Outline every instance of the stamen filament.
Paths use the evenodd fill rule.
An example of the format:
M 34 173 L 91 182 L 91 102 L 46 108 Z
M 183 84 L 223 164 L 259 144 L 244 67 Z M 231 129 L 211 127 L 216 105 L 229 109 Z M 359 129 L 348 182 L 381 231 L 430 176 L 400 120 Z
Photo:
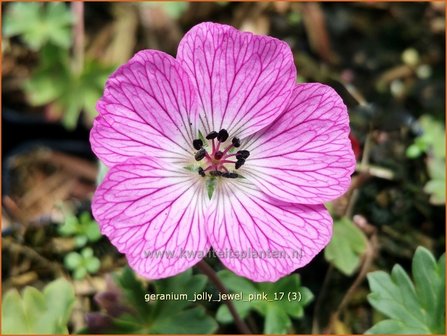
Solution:
M 230 149 L 234 147 L 234 145 L 229 145 L 223 152 L 224 157 L 225 155 Z
M 219 132 L 213 131 L 207 134 L 206 139 L 210 141 L 212 149 L 209 154 L 205 148 L 202 139 L 197 139 L 193 140 L 193 146 L 197 151 L 195 154 L 196 161 L 200 161 L 205 158 L 206 163 L 208 164 L 206 168 L 200 167 L 199 166 L 198 173 L 203 177 L 207 176 L 206 171 L 211 176 L 217 177 L 218 176 L 233 178 L 239 177 L 239 175 L 225 166 L 225 164 L 234 164 L 234 168 L 237 170 L 244 164 L 246 159 L 250 156 L 250 152 L 247 150 L 239 150 L 235 153 L 229 153 L 233 148 L 237 148 L 241 146 L 241 142 L 239 138 L 235 137 L 231 139 L 231 143 L 221 150 L 221 144 L 226 142 L 229 137 L 228 133 L 225 129 L 221 129 Z M 236 161 L 230 159 L 235 157 Z

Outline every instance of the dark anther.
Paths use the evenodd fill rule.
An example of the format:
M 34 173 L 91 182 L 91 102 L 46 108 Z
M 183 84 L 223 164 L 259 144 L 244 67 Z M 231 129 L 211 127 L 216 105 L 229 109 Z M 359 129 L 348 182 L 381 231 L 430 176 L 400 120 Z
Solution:
M 218 151 L 214 154 L 214 158 L 217 160 L 219 160 L 223 157 L 223 153 L 222 151 Z
M 218 135 L 219 134 L 215 131 L 213 131 L 209 133 L 206 137 L 206 139 L 210 140 L 215 139 Z
M 220 171 L 211 171 L 210 174 L 212 176 L 221 176 L 224 174 Z
M 229 134 L 228 133 L 225 129 L 221 129 L 218 134 L 217 139 L 220 142 L 225 142 L 228 138 Z
M 193 140 L 193 146 L 196 150 L 200 150 L 203 146 L 203 141 L 200 139 L 197 139 Z
M 228 178 L 237 178 L 239 175 L 237 173 L 233 173 L 228 172 L 224 173 L 223 172 L 222 176 Z
M 195 155 L 195 160 L 198 161 L 202 160 L 205 156 L 207 152 L 206 151 L 204 148 L 199 149 Z
M 198 170 L 199 175 L 203 177 L 205 177 L 205 172 L 203 168 L 201 167 L 199 167 Z
M 238 147 L 240 147 L 241 143 L 239 138 L 235 137 L 232 139 L 232 142 L 233 146 L 237 148 Z
M 236 159 L 246 159 L 250 156 L 250 152 L 247 150 L 241 150 L 236 153 Z
M 241 158 L 242 159 L 238 159 L 235 165 L 235 169 L 239 169 L 245 162 L 245 159 Z

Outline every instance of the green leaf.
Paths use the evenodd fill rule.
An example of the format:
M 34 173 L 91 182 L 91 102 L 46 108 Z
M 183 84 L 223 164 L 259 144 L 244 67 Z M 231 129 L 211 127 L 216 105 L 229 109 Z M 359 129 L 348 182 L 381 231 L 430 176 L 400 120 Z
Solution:
M 65 220 L 64 224 L 59 227 L 59 233 L 64 236 L 69 236 L 75 234 L 77 231 L 78 221 L 76 216 L 67 216 L 65 219 Z
M 274 286 L 271 286 L 270 292 L 272 296 L 276 295 L 273 293 L 284 293 L 291 294 L 290 298 L 283 298 L 281 303 L 284 310 L 288 314 L 293 317 L 298 318 L 303 317 L 304 312 L 303 308 L 313 300 L 313 294 L 309 289 L 305 287 L 301 287 L 300 278 L 297 276 L 288 276 L 290 277 L 285 277 L 277 281 Z M 298 306 L 295 302 L 300 298 L 300 303 Z M 261 289 L 265 291 L 269 291 L 268 289 L 262 288 L 261 284 Z
M 2 301 L 2 334 L 25 334 L 29 332 L 30 328 L 28 324 L 27 317 L 22 305 L 22 301 L 20 295 L 16 289 L 14 289 L 7 292 Z
M 439 260 L 437 265 L 438 271 L 439 276 L 440 274 L 440 284 L 437 291 L 435 290 L 437 294 L 436 296 L 437 300 L 433 306 L 432 313 L 433 320 L 432 321 L 433 324 L 432 329 L 435 334 L 445 334 L 445 300 L 441 299 L 445 297 L 445 269 L 446 265 L 445 254 L 443 254 Z
M 216 187 L 216 179 L 213 177 L 206 179 L 206 183 L 207 193 L 210 200 L 211 200 L 215 189 Z
M 177 19 L 182 16 L 182 15 L 188 8 L 189 4 L 186 2 L 163 2 L 165 3 L 161 3 L 161 4 L 168 15 L 170 17 L 173 19 Z
M 82 247 L 86 245 L 88 241 L 88 238 L 85 236 L 80 235 L 75 237 L 75 245 L 78 247 Z
M 70 84 L 68 90 L 62 93 L 62 96 L 58 98 L 54 104 L 58 106 L 62 112 L 62 123 L 64 127 L 70 130 L 75 128 L 79 120 L 80 115 L 82 106 L 78 91 L 78 84 L 76 84 L 77 80 L 75 78 Z
M 18 2 L 19 3 L 11 4 L 4 16 L 3 30 L 3 34 L 5 37 L 9 37 L 17 35 L 32 29 L 39 21 L 39 13 L 41 5 L 36 2 L 32 2 L 28 3 Z
M 126 302 L 136 313 L 131 316 L 121 316 L 113 321 L 120 325 L 120 331 L 124 325 L 133 325 L 133 333 L 154 334 L 178 334 L 182 333 L 193 334 L 205 334 L 212 333 L 217 330 L 217 324 L 205 311 L 203 307 L 194 307 L 195 304 L 187 300 L 193 298 L 193 294 L 204 290 L 207 278 L 203 275 L 193 275 L 190 269 L 176 276 L 154 282 L 155 294 L 186 294 L 188 299 L 170 300 L 161 300 L 145 302 L 145 296 L 148 292 L 130 269 L 126 268 L 121 275 L 117 279 L 119 285 L 123 291 Z
M 428 169 L 429 174 L 432 179 L 445 180 L 445 160 L 437 158 L 430 158 L 427 163 Z
M 239 292 L 241 291 L 247 293 L 254 293 L 258 291 L 256 284 L 245 278 L 240 277 L 233 273 L 227 270 L 224 270 L 217 273 L 219 277 L 223 283 L 230 291 L 235 292 Z
M 87 247 L 88 248 L 84 248 L 81 252 L 81 254 L 84 259 L 88 259 L 93 256 L 93 250 L 91 248 Z
M 100 268 L 100 260 L 94 257 L 89 259 L 85 262 L 85 266 L 88 272 L 94 274 L 92 273 L 96 273 Z
M 124 294 L 129 304 L 136 309 L 138 313 L 142 316 L 146 316 L 151 314 L 151 306 L 147 304 L 144 300 L 145 295 L 146 291 L 141 282 L 136 278 L 134 273 L 129 267 L 125 267 L 120 276 L 116 278 L 118 284 L 124 292 Z
M 74 252 L 70 252 L 64 259 L 64 263 L 67 268 L 73 271 L 73 276 L 77 279 L 81 279 L 85 277 L 88 273 L 92 274 L 97 272 L 100 268 L 100 261 L 95 257 L 91 248 L 87 247 L 82 250 L 81 253 Z
M 96 180 L 96 185 L 100 185 L 104 179 L 108 171 L 108 167 L 103 163 L 100 161 L 99 160 L 99 165 L 98 174 Z
M 49 43 L 62 48 L 67 49 L 71 46 L 71 26 L 73 22 L 73 18 L 70 10 L 63 2 L 57 2 L 46 4 L 30 2 L 26 3 L 15 3 L 11 4 L 5 16 L 3 28 L 3 33 L 5 37 L 9 37 L 18 35 L 31 49 L 37 50 Z
M 71 45 L 71 26 L 74 21 L 74 18 L 71 12 L 64 3 L 60 2 L 52 2 L 47 5 L 47 15 L 46 19 L 51 23 L 50 26 L 52 30 L 50 36 L 49 40 L 56 45 L 68 49 Z
M 299 318 L 303 317 L 304 307 L 311 302 L 313 296 L 309 289 L 301 286 L 299 276 L 295 274 L 285 277 L 274 283 L 267 282 L 261 283 L 254 283 L 247 279 L 240 277 L 229 271 L 224 270 L 217 273 L 224 285 L 232 292 L 237 293 L 243 292 L 243 300 L 234 301 L 233 303 L 239 315 L 244 318 L 253 310 L 265 317 L 264 334 L 271 334 L 288 333 L 292 325 L 290 317 Z M 222 304 L 219 308 L 216 317 L 219 322 L 224 323 L 231 323 L 233 319 L 226 305 Z M 254 296 L 259 295 L 261 299 L 247 300 L 250 293 Z
M 65 326 L 68 322 L 71 315 L 72 307 L 74 303 L 75 298 L 75 294 L 73 286 L 69 282 L 64 279 L 59 279 L 52 282 L 44 288 L 44 292 L 45 300 L 48 306 L 51 306 L 50 313 L 55 322 L 59 320 L 61 328 L 62 326 L 64 331 L 61 329 L 55 333 L 66 333 L 66 329 Z
M 363 232 L 347 218 L 343 218 L 334 222 L 333 232 L 333 236 L 331 241 L 325 249 L 324 254 L 327 261 L 331 263 L 345 275 L 352 275 L 359 265 L 361 256 L 364 254 L 367 246 L 367 239 Z
M 445 282 L 442 284 L 442 277 L 445 273 L 441 274 L 442 269 L 439 268 L 434 257 L 426 248 L 418 247 L 415 253 L 412 264 L 412 270 L 417 296 L 419 300 L 421 308 L 425 310 L 430 321 L 429 326 L 431 330 L 435 327 L 435 316 L 434 305 L 439 299 L 443 299 L 446 297 L 439 298 L 438 295 L 440 290 L 445 287 Z
M 428 170 L 431 180 L 427 182 L 423 191 L 431 195 L 430 199 L 430 203 L 437 205 L 445 205 L 445 186 L 446 182 L 445 177 L 445 159 L 441 159 L 436 157 L 429 157 L 427 160 L 427 164 Z
M 419 118 L 419 122 L 423 130 L 423 134 L 415 140 L 426 144 L 427 149 L 432 150 L 435 157 L 442 159 L 443 158 L 445 159 L 446 152 L 445 145 L 445 141 L 439 141 L 445 139 L 445 129 L 443 123 L 434 119 L 434 118 L 428 115 L 424 115 Z
M 79 223 L 81 223 L 83 225 L 88 225 L 92 220 L 92 218 L 89 212 L 85 211 L 79 215 Z
M 419 329 L 415 327 L 409 327 L 403 322 L 395 320 L 383 320 L 374 325 L 374 326 L 365 332 L 365 334 L 383 334 L 387 335 L 402 334 L 427 334 L 427 331 L 424 329 Z
M 67 325 L 75 298 L 73 286 L 64 279 L 59 279 L 52 282 L 46 286 L 42 293 L 35 288 L 29 286 L 24 289 L 21 297 L 17 290 L 12 290 L 6 293 L 3 299 L 2 306 L 2 334 L 68 334 Z
M 195 293 L 199 293 L 204 290 L 206 283 L 206 276 L 202 275 L 193 275 L 191 269 L 190 269 L 174 277 L 169 278 L 157 281 L 155 284 L 156 292 L 159 293 L 173 293 L 186 294 L 188 298 L 192 298 Z M 158 320 L 163 320 L 173 314 L 182 310 L 191 304 L 186 300 L 170 301 L 162 300 L 164 301 L 157 301 L 156 306 L 156 314 L 153 316 Z
M 233 322 L 233 318 L 226 304 L 221 304 L 223 305 L 220 305 L 217 311 L 216 317 L 217 321 L 218 321 L 225 324 Z M 240 317 L 243 319 L 248 316 L 249 313 L 252 308 L 251 303 L 245 301 L 241 301 L 237 300 L 239 301 L 233 301 L 233 304 Z
M 185 293 L 189 296 L 191 296 L 195 293 L 202 291 L 205 288 L 207 279 L 205 275 L 201 274 L 193 275 L 191 269 L 188 270 L 176 276 L 160 280 L 155 283 L 155 286 L 158 292 L 162 293 L 171 292 Z
M 436 205 L 445 205 L 445 194 L 445 128 L 442 122 L 434 119 L 428 115 L 424 115 L 419 118 L 419 123 L 423 131 L 421 135 L 415 138 L 414 143 L 407 148 L 407 156 L 411 158 L 415 158 L 419 156 L 423 153 L 427 153 L 427 166 L 430 179 L 424 186 L 424 192 L 430 195 L 430 203 Z
M 208 142 L 202 132 L 199 130 L 198 133 L 198 138 L 203 141 L 201 142 L 206 145 Z
M 75 216 L 67 216 L 63 225 L 59 227 L 59 233 L 64 236 L 75 236 L 75 243 L 77 247 L 81 247 L 85 245 L 89 242 L 94 242 L 100 239 L 101 235 L 98 224 L 92 218 L 89 212 L 84 212 L 80 214 L 79 219 Z
M 23 303 L 28 316 L 28 321 L 30 328 L 38 333 L 44 332 L 47 324 L 55 324 L 54 317 L 49 314 L 41 314 L 46 310 L 47 303 L 43 294 L 35 288 L 31 287 L 26 287 L 23 292 Z
M 217 323 L 210 317 L 206 313 L 204 307 L 197 307 L 189 309 L 174 314 L 165 316 L 163 319 L 157 318 L 149 330 L 150 333 L 159 334 L 211 334 L 217 330 Z
M 69 255 L 68 253 L 64 259 L 64 263 L 65 265 L 68 269 L 75 270 L 82 262 L 82 256 L 76 252 L 70 252 Z
M 37 67 L 33 72 L 29 80 L 25 82 L 24 89 L 31 104 L 37 106 L 43 105 L 54 101 L 58 99 L 70 85 L 71 77 L 69 65 L 69 56 L 68 51 L 56 47 L 52 45 L 47 45 L 39 52 L 39 63 Z
M 291 326 L 291 321 L 286 312 L 280 309 L 276 306 L 270 306 L 267 310 L 267 315 L 266 313 L 265 321 L 264 334 L 287 334 Z
M 94 242 L 100 239 L 102 235 L 101 234 L 99 227 L 99 226 L 95 221 L 91 221 L 87 223 L 86 223 L 84 227 L 84 232 L 86 236 L 90 242 Z
M 413 144 L 409 146 L 406 151 L 406 156 L 409 158 L 416 158 L 418 157 L 423 153 L 424 149 L 420 149 L 422 148 L 416 144 Z
M 76 268 L 73 273 L 73 275 L 74 279 L 80 280 L 78 279 L 83 279 L 88 273 L 87 269 L 83 266 L 82 267 Z
M 441 205 L 445 204 L 445 184 L 446 184 L 445 180 L 429 180 L 424 187 L 424 192 L 431 195 L 430 198 L 430 203 L 434 205 Z
M 93 60 L 86 59 L 83 70 L 80 74 L 74 72 L 70 66 L 68 51 L 50 45 L 46 45 L 41 52 L 38 66 L 24 86 L 28 99 L 32 105 L 38 106 L 48 104 L 52 107 L 52 111 L 61 117 L 63 125 L 68 129 L 72 129 L 77 125 L 81 112 L 85 112 L 84 115 L 87 124 L 91 124 L 93 119 L 97 113 L 95 108 L 97 100 L 101 97 L 105 82 L 109 74 L 113 71 L 114 67 L 105 66 Z
M 371 292 L 368 296 L 368 300 L 375 309 L 386 315 L 389 319 L 378 323 L 366 332 L 383 334 L 392 333 L 408 333 L 417 334 L 440 333 L 444 334 L 445 330 L 444 314 L 445 310 L 445 296 L 440 294 L 445 294 L 445 256 L 441 257 L 438 264 L 429 251 L 422 247 L 418 247 L 414 255 L 412 268 L 413 282 L 400 265 L 395 265 L 390 275 L 382 271 L 371 272 L 367 276 Z

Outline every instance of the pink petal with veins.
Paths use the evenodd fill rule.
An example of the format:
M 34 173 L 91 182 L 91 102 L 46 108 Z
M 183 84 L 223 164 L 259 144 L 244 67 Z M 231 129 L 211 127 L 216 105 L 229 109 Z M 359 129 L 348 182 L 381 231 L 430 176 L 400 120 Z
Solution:
M 242 147 L 250 151 L 250 156 L 241 170 L 245 177 L 259 188 L 273 197 L 285 201 L 306 204 L 317 204 L 332 200 L 342 195 L 348 189 L 355 166 L 355 159 L 349 138 L 350 129 L 347 109 L 339 95 L 331 88 L 323 84 L 314 83 L 310 84 L 300 84 L 296 86 L 288 106 L 283 114 L 270 126 L 246 139 Z
M 128 157 L 148 156 L 178 161 L 190 156 L 193 151 L 192 146 L 192 141 L 197 135 L 197 120 L 198 116 L 195 91 L 186 73 L 172 56 L 155 50 L 144 50 L 137 53 L 129 62 L 122 66 L 108 79 L 104 93 L 97 105 L 99 115 L 96 119 L 90 135 L 90 141 L 94 152 L 101 160 L 109 166 L 125 161 Z
M 211 205 L 211 212 L 207 225 L 207 232 L 210 243 L 224 265 L 237 274 L 258 282 L 268 281 L 273 282 L 310 262 L 329 242 L 332 232 L 332 219 L 323 205 L 303 205 L 282 202 L 269 197 L 264 193 L 258 190 L 247 181 L 226 181 L 218 186 L 215 200 Z
M 209 250 L 209 245 L 205 230 L 206 221 L 204 213 L 206 207 L 207 198 L 202 178 L 186 170 L 182 171 L 177 171 L 170 169 L 169 165 L 147 158 L 133 158 L 112 167 L 101 185 L 97 188 L 92 205 L 93 215 L 100 225 L 101 232 L 106 235 L 119 251 L 125 254 L 131 267 L 139 274 L 150 279 L 157 279 L 175 275 L 191 267 L 204 257 L 205 253 Z
M 203 23 L 195 26 L 187 33 L 181 41 L 178 49 L 177 58 L 190 76 L 199 96 L 199 109 L 202 126 L 206 133 L 224 128 L 233 136 L 245 137 L 251 134 L 271 123 L 284 109 L 295 84 L 296 72 L 292 52 L 286 43 L 271 37 L 254 35 L 251 33 L 241 32 L 230 26 L 212 23 Z

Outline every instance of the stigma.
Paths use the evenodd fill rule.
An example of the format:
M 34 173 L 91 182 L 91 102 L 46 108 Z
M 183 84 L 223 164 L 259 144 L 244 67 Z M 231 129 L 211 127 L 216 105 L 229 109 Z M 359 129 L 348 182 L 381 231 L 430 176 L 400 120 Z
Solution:
M 192 145 L 196 151 L 194 155 L 195 160 L 205 162 L 204 166 L 198 168 L 198 174 L 203 177 L 209 176 L 213 177 L 234 178 L 240 177 L 239 174 L 229 169 L 230 165 L 234 165 L 234 170 L 237 170 L 244 165 L 250 154 L 249 150 L 238 150 L 235 154 L 233 149 L 241 147 L 241 142 L 239 138 L 235 137 L 231 138 L 231 143 L 222 148 L 221 147 L 229 138 L 228 130 L 222 129 L 219 131 L 213 131 L 207 134 L 205 138 L 209 141 L 209 153 L 205 148 L 203 139 L 194 139 Z

